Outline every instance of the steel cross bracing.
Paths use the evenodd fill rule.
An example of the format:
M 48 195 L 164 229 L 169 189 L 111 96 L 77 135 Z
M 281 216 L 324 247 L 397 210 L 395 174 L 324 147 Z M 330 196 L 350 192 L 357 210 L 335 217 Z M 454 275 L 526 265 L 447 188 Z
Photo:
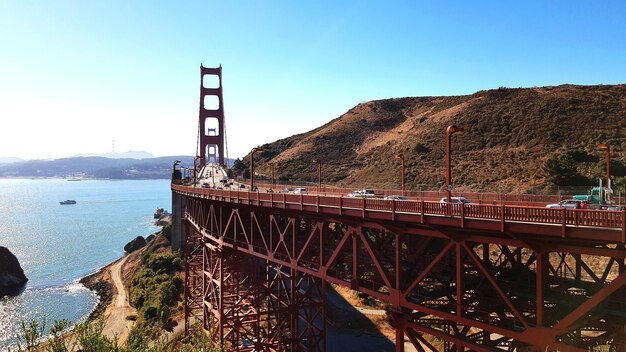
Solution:
M 299 272 L 292 268 L 247 255 L 221 245 L 194 226 L 187 226 L 188 243 L 196 244 L 196 251 L 188 250 L 187 268 L 189 287 L 186 291 L 186 323 L 187 333 L 192 332 L 195 327 L 202 326 L 217 340 L 221 348 L 230 351 L 325 351 L 325 284 L 322 280 Z M 210 229 L 217 229 L 216 223 L 209 224 L 219 218 L 212 213 L 200 215 L 199 219 Z
M 343 213 L 332 215 L 303 210 L 239 204 L 227 200 L 205 199 L 187 192 L 186 213 L 188 243 L 204 248 L 205 266 L 207 253 L 233 253 L 231 258 L 255 258 L 257 268 L 280 268 L 279 272 L 342 285 L 368 294 L 389 304 L 389 318 L 397 333 L 396 351 L 403 351 L 403 340 L 409 340 L 418 351 L 513 350 L 552 351 L 585 351 L 596 346 L 609 346 L 610 350 L 625 351 L 626 271 L 624 245 L 621 241 L 592 243 L 574 238 L 549 237 L 545 239 L 521 233 L 478 231 L 465 228 L 393 220 L 375 219 Z M 276 339 L 264 338 L 272 334 L 257 333 L 245 338 L 269 350 L 317 350 L 296 348 L 292 334 L 275 335 Z M 188 318 L 194 319 L 198 300 L 213 306 L 220 304 L 211 296 L 193 287 L 196 270 L 190 268 L 187 288 Z M 308 336 L 316 336 L 320 351 L 324 333 L 311 332 Z M 318 306 L 319 318 L 309 318 L 307 322 L 323 321 L 323 308 Z M 314 302 L 323 301 L 324 291 L 319 289 Z M 188 267 L 197 266 L 197 260 L 188 256 Z M 277 299 L 266 291 L 267 303 Z M 217 281 L 205 274 L 204 283 Z M 235 342 L 224 346 L 236 350 Z M 292 278 L 284 287 L 294 287 Z M 272 287 L 267 278 L 262 286 Z M 259 314 L 257 310 L 249 310 L 247 314 Z M 269 303 L 253 307 L 271 307 Z M 201 244 L 194 238 L 203 238 Z

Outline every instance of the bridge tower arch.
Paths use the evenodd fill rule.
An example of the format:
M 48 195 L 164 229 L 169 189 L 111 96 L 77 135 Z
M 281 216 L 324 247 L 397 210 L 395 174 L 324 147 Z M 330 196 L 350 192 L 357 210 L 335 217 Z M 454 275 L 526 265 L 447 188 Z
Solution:
M 209 163 L 215 163 L 226 167 L 226 145 L 222 83 L 222 67 L 212 68 L 201 66 L 200 104 L 199 109 L 199 130 L 198 147 L 202 165 Z

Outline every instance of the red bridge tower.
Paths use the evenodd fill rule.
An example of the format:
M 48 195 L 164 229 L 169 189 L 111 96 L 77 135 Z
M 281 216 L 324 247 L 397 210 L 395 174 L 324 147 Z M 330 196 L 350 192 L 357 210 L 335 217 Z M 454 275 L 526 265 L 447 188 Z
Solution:
M 201 65 L 201 80 L 200 95 L 199 118 L 199 154 L 201 157 L 201 163 L 217 163 L 225 167 L 225 158 L 226 152 L 224 114 L 222 88 L 222 67 L 212 68 L 205 67 Z

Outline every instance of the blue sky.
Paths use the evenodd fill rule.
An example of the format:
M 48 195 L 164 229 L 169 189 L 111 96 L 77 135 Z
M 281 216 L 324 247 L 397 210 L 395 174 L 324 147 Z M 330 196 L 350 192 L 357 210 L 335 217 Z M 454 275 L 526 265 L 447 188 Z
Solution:
M 502 87 L 525 87 L 566 84 L 626 84 L 626 1 L 214 1 L 34 1 L 0 0 L 0 116 L 3 132 L 0 157 L 55 158 L 84 153 L 110 152 L 113 138 L 118 152 L 144 150 L 157 155 L 190 154 L 195 153 L 199 99 L 199 66 L 223 66 L 224 101 L 229 157 L 243 157 L 252 147 L 313 129 L 344 113 L 359 102 L 393 97 L 470 94 L 479 90 Z

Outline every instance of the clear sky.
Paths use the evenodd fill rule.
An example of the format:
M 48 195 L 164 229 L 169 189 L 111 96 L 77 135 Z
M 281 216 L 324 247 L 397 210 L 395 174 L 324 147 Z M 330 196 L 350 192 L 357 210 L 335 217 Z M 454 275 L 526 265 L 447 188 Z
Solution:
M 55 158 L 78 154 L 111 152 L 113 138 L 116 151 L 143 150 L 156 155 L 194 154 L 196 147 L 200 83 L 199 66 L 222 66 L 229 157 L 242 157 L 254 146 L 311 130 L 339 116 L 360 102 L 391 97 L 470 94 L 481 89 L 571 84 L 607 84 L 626 83 L 626 1 L 547 1 L 338 1 L 334 0 L 262 1 L 90 1 L 0 0 L 0 157 Z

